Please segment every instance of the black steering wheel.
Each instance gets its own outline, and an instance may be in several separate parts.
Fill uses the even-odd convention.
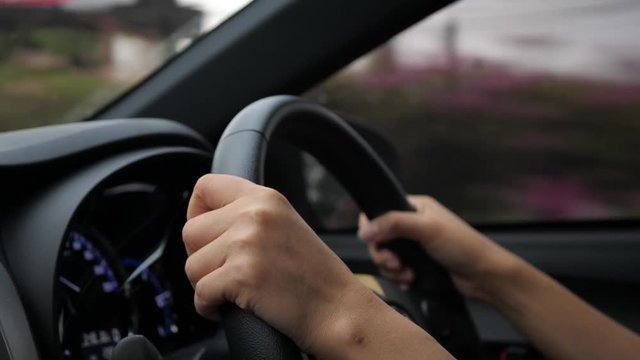
[[[413,211],[399,182],[367,143],[340,117],[319,105],[291,96],[273,96],[254,102],[239,113],[226,128],[217,146],[214,157],[212,172],[239,176],[258,184],[264,184],[264,166],[269,144],[274,141],[291,144],[313,155],[342,183],[368,217],[374,218],[390,210]],[[426,318],[426,330],[458,359],[480,359],[479,340],[463,298],[455,288],[447,272],[426,255],[415,242],[400,239],[390,243],[389,248],[401,258],[402,262],[415,270],[416,278],[412,289],[426,299],[428,310]],[[292,341],[257,317],[230,303],[221,308],[222,319],[233,359],[275,359],[286,360],[301,359],[301,353]]]

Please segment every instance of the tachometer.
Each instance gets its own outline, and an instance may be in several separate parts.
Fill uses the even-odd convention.
[[[123,285],[123,272],[118,263],[111,254],[108,245],[95,239],[90,239],[84,234],[78,231],[71,231],[63,246],[62,253],[58,267],[56,296],[58,313],[58,334],[65,359],[109,359],[113,348],[118,341],[129,333],[134,326],[133,306],[128,297],[128,287]]]
[[[132,270],[143,268],[136,280],[131,281],[131,289],[132,297],[139,302],[140,317],[146,321],[141,321],[138,332],[147,336],[153,341],[178,334],[179,329],[176,323],[176,314],[172,311],[173,301],[173,294],[164,281],[149,267],[145,267],[142,261],[132,258],[125,258],[122,262],[127,270]]]

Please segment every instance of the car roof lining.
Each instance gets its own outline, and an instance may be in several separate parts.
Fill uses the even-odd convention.
[[[274,94],[300,94],[368,51],[383,43],[396,34],[451,2],[447,0],[430,1],[418,0],[354,0],[350,1],[336,0],[310,1],[286,0],[253,1],[240,12],[194,43],[190,48],[170,61],[144,81],[95,114],[90,119],[145,117],[160,117],[179,121],[193,128],[214,144],[227,123],[240,110],[252,101]],[[304,29],[299,32],[290,29]]]

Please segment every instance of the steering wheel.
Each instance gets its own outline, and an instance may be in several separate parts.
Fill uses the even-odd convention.
[[[264,166],[269,144],[274,141],[288,143],[311,154],[332,173],[353,197],[364,213],[371,219],[391,210],[413,211],[399,182],[367,143],[340,117],[319,105],[291,96],[273,96],[256,101],[240,112],[228,125],[217,146],[214,157],[212,172],[239,176],[258,184],[264,184]],[[398,255],[404,264],[413,268],[416,276],[412,290],[425,299],[428,307],[426,318],[426,330],[458,359],[480,358],[479,340],[463,298],[455,288],[446,270],[429,258],[416,242],[398,239],[387,246]],[[221,316],[232,356],[236,359],[273,359],[286,360],[301,359],[301,352],[291,340],[254,315],[244,311],[232,304],[225,304],[221,310]]]

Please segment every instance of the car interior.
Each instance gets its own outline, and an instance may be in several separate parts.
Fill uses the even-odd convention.
[[[119,93],[113,100],[72,122],[17,129],[0,132],[0,359],[110,359],[115,345],[131,333],[145,336],[166,359],[311,358],[250,314],[231,309],[223,324],[202,319],[194,310],[192,288],[183,270],[186,256],[181,233],[191,192],[198,177],[211,172],[238,175],[279,190],[334,252],[384,301],[433,335],[459,359],[543,359],[542,355],[497,312],[484,304],[461,298],[444,270],[411,247],[412,243],[399,241],[393,249],[423,274],[412,289],[404,291],[382,277],[356,233],[360,210],[372,218],[389,210],[410,210],[406,193],[429,193],[442,200],[490,238],[540,268],[601,311],[636,332],[640,331],[640,184],[636,169],[640,160],[632,151],[640,130],[634,115],[640,113],[640,78],[625,87],[630,100],[619,106],[619,97],[596,109],[580,107],[575,123],[555,121],[557,113],[550,110],[570,87],[555,77],[528,79],[547,92],[535,92],[537,108],[502,105],[496,113],[512,122],[480,129],[476,124],[486,119],[478,107],[486,99],[470,94],[464,75],[477,80],[480,72],[491,75],[492,86],[528,86],[497,75],[501,70],[490,64],[465,60],[452,49],[465,26],[446,25],[440,38],[451,68],[390,72],[389,61],[403,52],[383,47],[401,35],[470,2],[401,0],[391,1],[351,0],[298,1],[294,0],[255,0],[195,40],[136,84]],[[427,106],[470,107],[464,120],[438,109],[421,116],[405,111],[432,94],[427,91],[407,100],[396,90],[363,92],[358,89],[418,88],[421,77],[455,94],[448,98],[432,96]],[[542,132],[553,126],[564,126],[559,143],[547,142],[544,155],[532,155],[531,137],[520,137],[502,148],[492,143],[491,135],[503,139],[501,128]],[[480,185],[466,195],[469,184],[495,178],[511,187],[505,198],[530,195],[529,205],[549,210],[538,217],[487,200],[498,193]],[[584,173],[597,178],[589,188],[538,176],[517,184],[506,167],[516,164],[521,172],[542,170],[554,155],[559,165],[549,172],[551,179],[574,179]],[[606,198],[621,205],[609,211],[579,197],[599,185],[619,191]],[[607,136],[583,157],[564,151],[569,138],[592,140]],[[574,0],[559,11],[569,18],[582,10],[613,11],[584,0]],[[517,45],[557,51],[557,42],[530,37],[517,39]],[[602,86],[606,94],[620,89],[572,78],[571,89]],[[357,77],[365,66],[388,72]],[[425,132],[407,126],[414,123],[431,123]],[[552,206],[570,202],[575,214]],[[367,63],[359,59],[373,51],[379,57]],[[486,11],[501,13],[505,2]],[[435,157],[409,162],[427,152]],[[350,88],[344,84],[354,78],[360,82]],[[465,195],[470,207],[457,206]],[[406,115],[406,122],[387,120]],[[442,147],[446,139],[457,147]]]

